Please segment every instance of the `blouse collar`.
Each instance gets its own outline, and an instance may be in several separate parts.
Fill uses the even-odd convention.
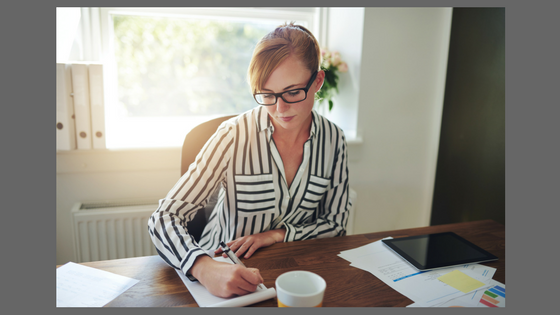
[[[257,125],[257,129],[260,133],[266,130],[269,130],[268,137],[269,142],[271,136],[274,131],[274,127],[271,121],[267,111],[262,107],[264,106],[259,106],[256,110],[257,114],[255,116],[255,120]],[[316,109],[312,109],[312,119],[310,131],[310,139],[314,139],[318,129],[319,117],[315,110]]]

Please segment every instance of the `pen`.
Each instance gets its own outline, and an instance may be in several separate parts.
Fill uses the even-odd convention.
[[[220,245],[222,250],[229,258],[234,264],[238,264],[246,268],[246,267],[239,259],[230,249],[223,241],[220,241]],[[257,286],[262,289],[266,289],[265,285],[261,283]]]

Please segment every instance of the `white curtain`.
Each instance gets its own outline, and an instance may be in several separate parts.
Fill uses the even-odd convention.
[[[72,7],[70,8],[57,8],[56,14],[56,38],[57,56],[56,54],[57,63],[62,63],[70,61],[101,61],[101,37],[99,8],[84,8]]]

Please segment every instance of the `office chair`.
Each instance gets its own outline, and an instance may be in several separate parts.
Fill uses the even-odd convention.
[[[187,133],[182,147],[181,156],[181,177],[185,174],[191,164],[194,162],[197,155],[208,140],[216,131],[220,124],[224,121],[236,116],[238,115],[231,115],[229,116],[219,117],[200,124]],[[210,198],[206,206],[202,211],[198,211],[192,221],[187,224],[187,229],[198,243],[210,215],[210,214],[216,203],[219,191],[218,188]]]

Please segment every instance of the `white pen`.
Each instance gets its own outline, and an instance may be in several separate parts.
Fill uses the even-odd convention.
[[[246,268],[246,267],[239,259],[222,240],[220,243],[220,246],[222,250],[229,258],[234,264],[238,264]],[[262,289],[266,289],[265,285],[261,283],[257,286]]]

